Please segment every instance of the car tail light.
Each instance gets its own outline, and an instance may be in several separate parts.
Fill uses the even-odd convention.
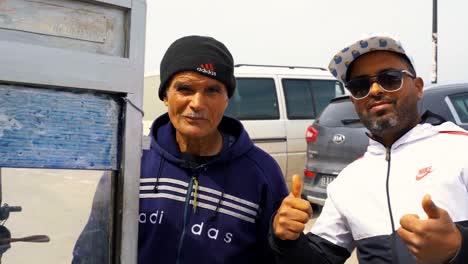
[[[315,142],[316,138],[317,140],[318,132],[314,127],[310,126],[309,126],[306,131],[306,142],[308,143]]]
[[[315,177],[316,175],[316,173],[311,171],[309,171],[306,169],[304,169],[304,176],[307,177]]]

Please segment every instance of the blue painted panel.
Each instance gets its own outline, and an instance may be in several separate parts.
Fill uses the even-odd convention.
[[[121,104],[117,97],[93,92],[76,92],[48,89],[30,88],[22,86],[0,85],[0,167],[47,168],[80,169],[113,170],[118,169],[118,129]]]

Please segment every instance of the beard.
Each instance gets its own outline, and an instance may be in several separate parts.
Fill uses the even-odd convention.
[[[379,135],[383,134],[386,130],[391,129],[397,127],[399,120],[398,116],[394,115],[387,118],[373,119],[369,118],[365,120],[364,124],[373,135]]]
[[[381,137],[387,133],[398,133],[398,131],[405,132],[409,130],[413,126],[415,126],[411,124],[417,123],[419,115],[416,106],[416,102],[411,102],[406,100],[402,102],[398,105],[395,101],[391,100],[384,100],[393,103],[393,108],[389,110],[386,110],[372,114],[368,112],[367,114],[363,113],[359,114],[361,120],[364,125],[369,131],[373,135]]]

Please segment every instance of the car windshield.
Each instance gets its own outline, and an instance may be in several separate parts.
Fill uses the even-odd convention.
[[[468,93],[461,93],[463,94],[459,94],[451,96],[450,97],[450,98],[459,118],[461,123],[468,123]]]
[[[361,127],[363,126],[359,119],[359,118],[350,100],[340,100],[331,103],[326,107],[320,116],[317,122],[324,126],[334,127],[343,126],[347,126],[351,125]]]

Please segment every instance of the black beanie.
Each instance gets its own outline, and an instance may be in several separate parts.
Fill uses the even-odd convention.
[[[161,81],[158,93],[160,99],[164,100],[167,87],[172,77],[177,73],[185,71],[192,71],[215,79],[221,82],[226,86],[229,98],[232,96],[235,88],[234,65],[233,58],[231,54],[224,44],[211,37],[195,36],[187,36],[179,39],[172,43],[164,55],[160,65],[160,77]]]

